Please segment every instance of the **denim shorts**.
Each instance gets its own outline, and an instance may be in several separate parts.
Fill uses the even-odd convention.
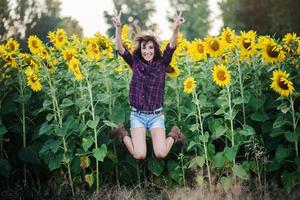
[[[131,111],[130,120],[130,128],[143,128],[147,129],[158,128],[165,128],[164,121],[165,123],[165,117],[163,112],[161,112],[157,114],[147,114],[136,111]]]

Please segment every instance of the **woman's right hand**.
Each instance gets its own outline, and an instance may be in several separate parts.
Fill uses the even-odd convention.
[[[115,27],[116,28],[120,28],[122,24],[121,23],[121,9],[118,15],[118,13],[115,9],[114,11],[114,14],[112,18],[112,21]]]

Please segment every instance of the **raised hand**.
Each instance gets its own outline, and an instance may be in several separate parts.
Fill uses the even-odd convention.
[[[112,18],[112,21],[115,27],[116,28],[117,28],[121,27],[122,23],[121,25],[121,9],[119,13],[115,10],[114,9],[114,14]]]
[[[180,11],[176,10],[176,15],[175,24],[175,28],[177,28],[181,26],[185,21],[185,20],[182,16],[182,11]]]

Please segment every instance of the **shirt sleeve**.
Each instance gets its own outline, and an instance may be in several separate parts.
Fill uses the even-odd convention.
[[[133,60],[133,55],[131,54],[127,48],[125,48],[125,50],[123,54],[121,54],[118,50],[118,53],[125,61],[130,67],[131,68],[132,68],[133,62],[134,58]]]
[[[172,57],[174,53],[174,52],[176,49],[176,47],[172,48],[171,48],[169,43],[166,47],[166,48],[163,53],[162,59],[162,63],[167,66],[168,65],[169,65],[172,59]]]

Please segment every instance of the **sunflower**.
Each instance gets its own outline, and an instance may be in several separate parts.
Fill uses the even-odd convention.
[[[187,52],[190,45],[189,41],[186,40],[180,32],[178,35],[177,43],[176,46],[177,46],[175,51],[174,54],[176,56],[180,56],[184,55],[185,52]]]
[[[173,56],[170,64],[170,67],[173,68],[173,72],[168,72],[168,75],[173,78],[175,78],[179,76],[180,74],[180,69],[178,68],[177,61],[177,57],[175,56]]]
[[[205,41],[205,47],[208,53],[213,57],[219,57],[223,54],[224,50],[224,44],[222,40],[219,39],[221,38],[208,36],[204,39]]]
[[[205,47],[205,43],[200,39],[195,39],[190,45],[190,49],[189,47],[188,52],[191,58],[196,61],[206,60],[207,58],[207,53]]]
[[[283,47],[286,52],[291,54],[295,53],[297,48],[298,44],[297,44],[299,39],[296,34],[297,33],[287,33],[284,37],[282,41],[283,41],[284,44]]]
[[[30,51],[32,54],[36,54],[40,53],[43,48],[43,44],[41,40],[36,36],[35,35],[31,35],[30,37],[29,35],[28,42],[28,47]]]
[[[1,57],[4,58],[4,55],[8,54],[7,53],[6,49],[4,44],[1,44],[0,47],[0,59]]]
[[[180,70],[176,64],[175,66],[171,66],[171,69],[172,67],[174,71],[167,74],[171,77],[174,78],[175,78],[179,76],[180,74]]]
[[[121,31],[122,38],[122,42],[123,46],[129,50],[131,53],[133,50],[133,43],[131,39],[129,28],[127,24],[124,24],[122,27],[122,33]]]
[[[70,61],[69,64],[69,70],[74,74],[76,79],[78,80],[82,80],[83,79],[83,75],[80,70],[80,61],[77,59],[73,57]]]
[[[95,34],[95,40],[97,43],[99,47],[101,54],[109,57],[110,58],[114,57],[113,56],[113,51],[112,44],[111,40],[107,37],[103,35],[98,32],[98,33]]]
[[[77,53],[75,48],[69,48],[65,49],[62,51],[63,57],[67,62],[70,62],[73,57],[76,57]]]
[[[189,94],[194,90],[196,86],[196,82],[193,77],[188,77],[184,82],[184,92],[188,94]]]
[[[8,66],[13,67],[11,68],[16,68],[18,65],[16,55],[12,53],[8,53],[4,56],[6,63],[7,61]]]
[[[293,86],[293,84],[289,79],[289,73],[286,72],[279,69],[273,71],[273,75],[271,79],[272,81],[271,85],[270,86],[274,91],[278,93],[282,96],[288,97],[288,96],[292,94],[295,90]]]
[[[66,43],[67,41],[67,36],[66,32],[62,29],[57,29],[55,33],[55,39],[54,46],[58,49],[62,49]]]
[[[89,41],[88,39],[87,46],[87,55],[89,59],[94,60],[92,59],[99,60],[101,56],[101,54],[99,48],[99,47],[96,41],[92,39],[90,39]]]
[[[238,42],[237,42],[241,52],[240,55],[242,60],[243,60],[252,56],[255,54],[256,50],[255,40],[256,36],[256,32],[252,30],[251,30],[247,32],[241,31],[241,35],[238,38]]]
[[[278,63],[284,60],[285,56],[285,52],[283,51],[281,46],[276,43],[272,38],[265,36],[261,36],[259,40],[258,45],[261,49],[262,57],[263,61],[269,63]]]
[[[300,55],[300,40],[298,40],[297,43],[297,54]]]
[[[222,65],[218,65],[214,66],[212,71],[213,73],[213,80],[217,85],[221,87],[225,87],[229,85],[231,81],[230,71],[229,71],[227,67],[221,64]]]
[[[231,28],[227,27],[225,28],[224,28],[221,34],[221,40],[225,45],[226,47],[224,48],[228,50],[232,50],[234,49],[236,44],[236,40],[235,31],[230,29]]]
[[[9,52],[14,52],[18,50],[19,48],[19,43],[15,40],[13,38],[9,38],[6,44],[6,47]]]
[[[41,90],[42,88],[42,84],[41,86],[40,80],[36,71],[30,67],[27,67],[25,71],[25,72],[27,79],[27,85],[30,86],[31,89],[36,92]]]

